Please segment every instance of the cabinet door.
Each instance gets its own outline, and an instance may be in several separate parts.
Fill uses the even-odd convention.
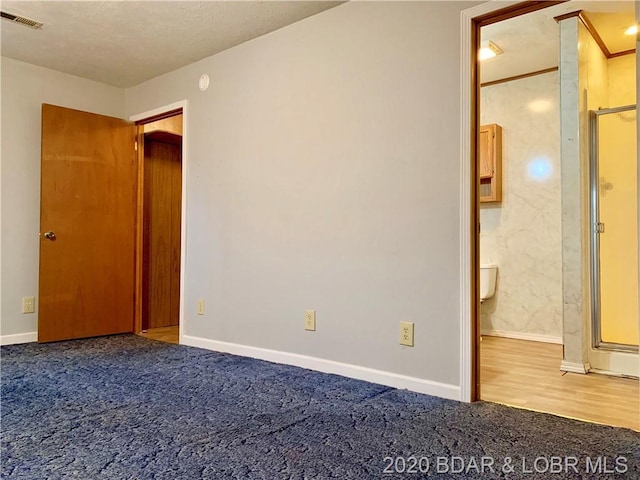
[[[486,126],[481,126],[479,134],[479,175],[480,179],[491,178],[494,172],[494,130],[490,124]]]

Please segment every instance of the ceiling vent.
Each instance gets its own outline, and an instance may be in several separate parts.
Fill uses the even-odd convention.
[[[4,19],[35,29],[42,29],[43,23],[32,20],[27,18],[1,11],[0,16]]]

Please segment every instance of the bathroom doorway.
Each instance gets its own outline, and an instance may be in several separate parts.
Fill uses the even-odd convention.
[[[586,15],[597,20],[621,13],[610,11],[580,12],[576,1],[576,12],[571,13],[566,3],[561,18],[554,7],[481,27],[478,43],[494,51],[479,66],[480,89],[478,134],[489,125],[499,125],[502,135],[502,156],[494,161],[495,181],[501,181],[501,190],[489,201],[483,203],[488,183],[483,178],[483,139],[479,140],[478,165],[480,207],[479,266],[497,265],[496,284],[491,288],[480,287],[481,291],[492,293],[485,297],[480,307],[477,327],[482,331],[482,341],[479,345],[480,399],[608,424],[640,429],[638,380],[600,375],[584,375],[589,369],[562,371],[569,365],[563,360],[568,344],[571,348],[580,338],[573,338],[565,325],[565,316],[581,316],[588,311],[565,303],[566,231],[572,231],[575,238],[569,238],[588,245],[587,230],[581,235],[581,222],[587,221],[578,210],[574,215],[577,227],[565,225],[563,178],[584,191],[581,174],[565,175],[565,163],[575,161],[561,154],[560,127],[561,73],[558,69],[560,39],[558,23],[565,20],[575,26],[576,42],[579,30],[581,45],[586,45],[586,35],[597,35]],[[491,65],[513,57],[513,39],[522,36],[526,46],[517,57],[520,66],[529,65],[531,71],[492,79],[485,76]],[[556,63],[551,65],[537,64],[529,60],[534,50],[544,45],[545,40],[556,47]],[[609,60],[609,56],[621,59],[610,62],[621,65],[634,56],[635,50],[600,53],[596,42],[589,40],[589,54]],[[616,90],[635,90],[635,81],[623,76]],[[581,295],[589,296],[587,272],[584,283],[570,279]],[[581,139],[587,143],[587,136],[582,134],[582,122],[589,122],[586,112],[575,107],[576,117],[580,117]],[[515,23],[513,38],[501,36],[500,27],[507,27]],[[545,28],[554,28],[538,41],[526,35],[545,32]],[[603,4],[588,4],[596,9],[609,7]],[[576,257],[580,262],[582,251],[578,246]],[[597,99],[593,90],[589,94],[591,102]],[[576,201],[577,209],[588,204]],[[586,165],[577,157],[575,164]],[[492,278],[481,273],[480,278]]]
[[[604,373],[626,375],[638,377],[640,372],[638,353],[639,334],[638,313],[638,279],[635,270],[627,267],[638,263],[637,127],[636,105],[600,109],[590,112],[590,163],[592,240],[591,244],[592,312],[591,349],[589,357],[591,368]]]
[[[490,129],[493,148],[484,148],[481,135],[479,152],[480,212],[480,267],[481,399],[525,407],[538,394],[537,388],[550,383],[549,375],[559,376],[562,357],[563,300],[562,283],[562,208],[561,187],[559,38],[558,25],[552,12],[541,10],[482,27],[480,31],[480,47],[494,51],[480,55],[480,133]],[[482,168],[489,150],[493,152],[489,169]],[[482,177],[486,169],[492,176],[491,182]]]

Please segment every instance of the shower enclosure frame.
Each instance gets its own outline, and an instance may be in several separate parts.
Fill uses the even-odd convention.
[[[602,115],[620,113],[637,109],[636,105],[628,105],[611,108],[589,111],[590,139],[589,171],[590,177],[590,203],[591,253],[591,307],[592,311],[591,320],[591,347],[594,349],[634,354],[638,354],[639,346],[621,344],[602,341],[601,322],[600,279],[600,234],[604,232],[604,224],[599,222],[599,181],[598,162],[599,158],[598,145],[598,118]]]

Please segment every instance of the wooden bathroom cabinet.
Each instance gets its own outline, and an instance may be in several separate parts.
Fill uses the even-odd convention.
[[[490,202],[501,202],[502,197],[502,129],[498,124],[489,124],[480,126],[479,135],[478,170],[480,179],[479,194],[479,200],[481,203]]]

